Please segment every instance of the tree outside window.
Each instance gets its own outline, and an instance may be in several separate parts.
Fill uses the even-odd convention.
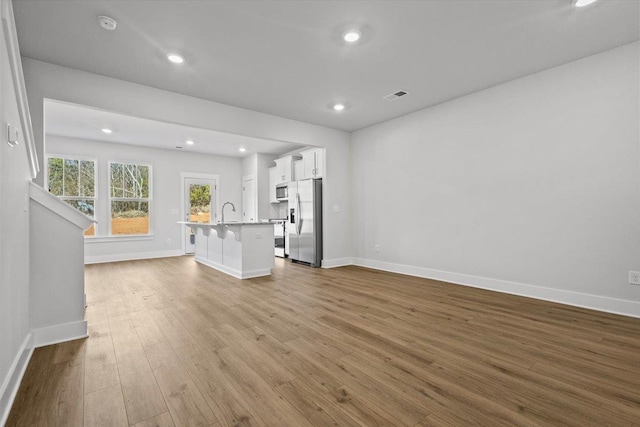
[[[111,215],[111,235],[131,235],[150,234],[149,220],[150,216],[150,204],[151,200],[150,191],[151,167],[147,165],[110,162],[109,166],[110,176],[109,186]]]
[[[193,184],[190,187],[190,213],[189,220],[193,222],[198,222],[209,223],[211,220],[211,185]]]
[[[49,192],[57,196],[65,202],[91,218],[95,218],[96,187],[95,166],[95,161],[60,157],[49,157],[47,164],[48,170],[47,179]],[[96,231],[95,224],[83,232],[85,236],[94,236]]]

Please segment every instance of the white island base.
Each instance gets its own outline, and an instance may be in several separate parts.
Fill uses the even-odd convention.
[[[196,230],[195,245],[195,260],[198,262],[240,279],[244,279],[270,275],[274,264],[274,226],[269,223],[231,223],[219,224],[188,222],[178,222]]]

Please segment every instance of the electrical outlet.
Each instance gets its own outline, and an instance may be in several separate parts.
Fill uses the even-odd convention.
[[[171,238],[167,238],[166,241],[167,244],[171,244],[172,243],[172,239]]]
[[[629,284],[636,285],[640,285],[640,272],[636,271],[629,271]]]
[[[255,238],[256,239],[261,239],[263,238],[261,233],[256,233]]]
[[[377,254],[378,253],[380,252],[380,248],[379,244],[375,244],[374,246],[374,250]]]

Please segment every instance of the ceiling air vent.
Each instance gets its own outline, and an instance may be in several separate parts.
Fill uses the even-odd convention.
[[[408,92],[401,90],[394,93],[384,96],[383,95],[383,99],[390,101],[394,101],[403,96],[408,95]]]

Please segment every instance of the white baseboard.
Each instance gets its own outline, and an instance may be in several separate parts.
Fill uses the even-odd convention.
[[[4,380],[0,389],[0,427],[5,425],[23,377],[33,352],[33,336],[30,332],[25,338]]]
[[[327,259],[322,259],[322,268],[333,268],[351,265],[353,265],[353,258],[347,257],[343,258],[325,260]]]
[[[246,279],[258,277],[267,276],[271,274],[271,269],[261,269],[245,271],[244,272],[221,264],[216,263],[205,258],[194,256],[195,261],[227,274],[228,274],[239,279]]]
[[[90,256],[85,256],[84,261],[85,264],[103,263],[112,262],[159,258],[181,256],[185,254],[179,249],[177,250],[158,251],[150,252],[127,253],[123,254],[102,255]]]
[[[640,302],[606,297],[576,292],[543,287],[520,283],[469,275],[425,268],[360,258],[353,258],[353,264],[359,266],[391,272],[430,279],[500,292],[528,297],[611,313],[640,318]]]
[[[39,347],[84,338],[88,337],[87,321],[83,320],[81,321],[57,325],[35,329],[32,330],[34,347]]]

